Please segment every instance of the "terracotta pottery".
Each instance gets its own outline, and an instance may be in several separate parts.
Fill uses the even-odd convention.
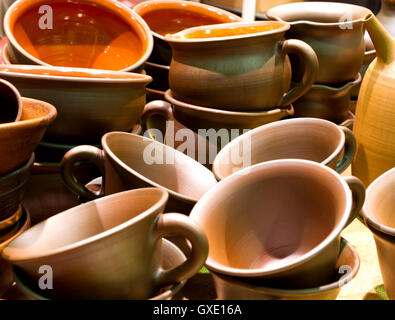
[[[358,214],[363,204],[365,193],[363,184],[355,177],[342,177],[333,170],[321,164],[307,160],[287,159],[264,162],[239,171],[221,181],[199,200],[189,216],[203,228],[208,238],[209,246],[209,256],[206,262],[207,268],[221,274],[245,278],[268,287],[287,289],[315,287],[332,281],[340,245],[340,233]]]
[[[26,300],[26,299],[37,300],[50,300],[46,296],[46,292],[38,287],[36,283],[32,283],[31,279],[20,269],[16,267],[13,268],[13,273],[17,286],[19,290],[17,300],[21,299]],[[165,239],[162,239],[161,256],[161,265],[163,269],[171,269],[181,264],[187,259],[179,248]],[[170,300],[184,287],[186,280],[175,283],[160,289],[156,296],[150,298],[150,300]],[[72,300],[74,298],[71,296],[66,298]],[[7,299],[7,292],[5,295],[5,299]]]
[[[169,78],[169,71],[170,67],[165,65],[162,65],[150,62],[147,62],[144,67],[147,74],[153,78],[153,81],[149,84],[149,88],[152,89],[156,90],[165,91],[169,89],[168,76]]]
[[[395,299],[395,276],[394,272],[395,268],[395,194],[395,167],[378,177],[368,188],[366,192],[366,200],[361,213],[367,225],[374,235],[380,267],[386,290],[390,299]]]
[[[310,89],[316,78],[318,67],[317,57],[311,47],[302,41],[293,39],[283,41],[285,33],[290,27],[288,23],[272,21],[262,21],[251,23],[243,22],[191,28],[165,38],[172,48],[173,58],[170,66],[169,81],[170,88],[175,98],[188,103],[226,110],[239,111],[256,111],[268,109],[278,106],[287,106],[300,97]],[[301,57],[305,66],[303,79],[289,90],[291,79],[291,69],[288,57],[288,53],[294,53]]]
[[[34,99],[22,98],[22,114],[21,121],[10,123],[0,124],[0,176],[9,173],[22,165],[28,160],[32,153],[39,143],[45,132],[48,126],[56,117],[57,113],[55,107],[48,103]]]
[[[359,73],[363,80],[363,78],[368,67],[372,61],[373,61],[376,56],[376,51],[373,49],[369,50],[366,50],[364,54],[363,64],[361,68]],[[357,100],[360,88],[361,82],[360,82],[351,88],[351,98],[354,102],[355,101]],[[366,37],[365,39],[365,46],[366,44]],[[350,110],[353,111],[355,114],[355,110]]]
[[[9,40],[8,53],[13,64],[36,64],[69,67],[80,67],[121,71],[142,71],[144,63],[151,54],[153,46],[153,39],[148,26],[141,17],[119,1],[97,0],[82,0],[75,2],[64,0],[51,1],[47,0],[19,0],[10,6],[4,18],[4,30]],[[52,19],[48,19],[48,14],[51,14]],[[45,5],[51,7],[50,12],[48,9]]]
[[[394,78],[395,68],[395,41],[380,23],[374,15],[368,15],[365,20],[365,24],[375,46],[377,58],[372,63],[367,70],[360,89],[356,110],[355,119],[353,130],[358,143],[358,149],[352,167],[353,174],[361,179],[367,186],[374,180],[383,173],[395,166],[395,111],[393,107],[393,101],[395,101],[395,82]]]
[[[103,136],[102,141],[103,150],[90,146],[81,146],[71,149],[64,157],[61,163],[61,173],[64,181],[70,190],[86,199],[93,199],[98,197],[97,193],[93,193],[77,180],[71,171],[75,163],[82,161],[88,161],[93,163],[101,169],[104,182],[100,195],[107,195],[126,190],[151,186],[161,188],[169,192],[170,198],[165,210],[180,212],[188,214],[199,198],[217,183],[213,174],[199,163],[180,152],[159,142],[138,135],[119,132],[112,132]]]
[[[336,123],[340,123],[346,119],[348,115],[352,89],[361,83],[361,76],[358,72],[357,78],[353,81],[348,82],[339,87],[333,87],[322,84],[314,84],[308,92],[296,101],[293,104],[295,111],[295,117],[313,117],[320,118],[332,121]]]
[[[335,300],[344,285],[348,284],[358,273],[360,264],[360,260],[357,251],[348,243],[343,239],[345,245],[337,259],[336,264],[337,271],[331,282],[323,283],[316,287],[297,289],[280,289],[267,287],[249,282],[237,278],[225,276],[211,271],[215,283],[218,298],[222,300]]]
[[[162,214],[168,198],[168,192],[157,188],[146,188],[119,193],[89,202],[60,213],[34,226],[8,244],[2,253],[3,258],[20,268],[37,284],[41,276],[38,271],[42,265],[52,266],[53,276],[53,289],[48,291],[48,297],[56,299],[66,299],[72,297],[76,299],[146,299],[155,295],[161,287],[188,279],[200,270],[207,256],[207,240],[200,228],[190,219],[184,215],[174,213]],[[167,270],[161,269],[161,238],[168,234],[178,234],[188,239],[191,244],[191,254],[182,264]]]
[[[331,122],[325,120],[312,118],[300,118],[284,120],[262,126],[254,129],[240,136],[233,140],[221,150],[216,157],[213,164],[213,171],[218,180],[221,180],[235,172],[247,167],[263,162],[280,159],[304,159],[318,162],[324,164],[340,173],[347,169],[354,157],[356,150],[356,142],[351,130],[344,127],[335,125]]]
[[[22,113],[22,101],[21,96],[19,92],[12,84],[7,81],[0,79],[0,123],[6,123],[10,122],[19,121],[21,117]]]
[[[153,79],[148,76],[134,73],[96,70],[91,69],[12,65],[0,66],[0,77],[13,83],[20,91],[22,95],[46,101],[56,106],[58,113],[56,120],[48,128],[44,140],[48,142],[54,142],[58,144],[75,144],[88,143],[99,144],[101,136],[107,132],[116,130],[123,131],[129,131],[135,125],[143,110],[145,103],[145,86]]]
[[[154,38],[154,49],[149,60],[153,62],[168,66],[171,62],[172,56],[171,48],[163,37],[168,34],[173,34],[188,28],[197,26],[227,23],[242,21],[240,17],[234,14],[215,7],[195,2],[178,0],[151,0],[142,2],[135,6],[133,10],[143,18],[150,28]]]
[[[22,206],[19,206],[15,212],[10,216],[1,220],[0,221],[0,237],[2,237],[2,232],[3,232],[8,229],[15,226],[21,218],[23,213]]]
[[[298,2],[277,6],[268,10],[266,14],[271,19],[288,22],[291,26],[286,36],[288,38],[300,39],[307,43],[313,48],[317,55],[319,63],[319,69],[316,81],[318,83],[334,86],[339,86],[356,78],[363,62],[365,49],[364,34],[364,24],[363,17],[372,12],[364,7],[344,3],[322,2]],[[292,58],[294,79],[299,79],[302,73],[304,63]]]

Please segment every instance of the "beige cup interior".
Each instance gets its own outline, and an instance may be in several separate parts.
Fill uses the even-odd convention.
[[[267,163],[250,168],[249,174],[238,173],[224,180],[195,207],[191,214],[192,218],[202,226],[209,240],[209,259],[212,265],[243,269],[257,269],[261,272],[272,270],[286,265],[294,261],[316,247],[327,238],[340,222],[346,209],[346,194],[339,179],[320,165],[310,165],[306,167],[306,162],[295,161],[279,161]]]

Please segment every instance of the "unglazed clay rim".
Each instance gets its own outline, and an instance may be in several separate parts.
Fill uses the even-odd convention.
[[[216,42],[221,42],[229,40],[233,40],[251,38],[268,35],[283,33],[290,29],[290,24],[286,22],[282,21],[262,21],[250,22],[240,21],[242,22],[227,23],[195,27],[189,28],[174,34],[165,37],[164,40],[170,43],[193,43]],[[229,36],[221,37],[197,38],[188,38],[184,37],[186,34],[201,30],[224,29],[232,27],[264,26],[265,25],[280,25],[280,27],[276,29],[272,30],[246,34]]]
[[[7,122],[2,124],[9,124],[13,122],[19,122],[23,112],[23,104],[21,95],[17,88],[11,83],[1,78],[0,77],[0,82],[4,84],[6,86],[12,91],[15,96],[18,105],[18,109],[17,114],[15,118],[12,122]],[[0,67],[1,69],[1,64]]]
[[[395,167],[393,167],[393,168],[387,171],[373,181],[366,190],[366,198],[365,202],[361,211],[361,214],[367,224],[376,230],[391,236],[395,237],[395,228],[389,227],[377,221],[369,212],[367,203],[369,202],[369,193],[374,189],[376,185],[383,183],[381,182],[392,175],[394,180],[395,178]]]
[[[266,12],[266,16],[270,19],[275,19],[276,21],[287,22],[292,26],[293,25],[308,24],[306,25],[325,27],[341,26],[345,24],[363,23],[367,14],[372,14],[372,11],[367,8],[353,4],[336,2],[326,2],[312,1],[307,4],[319,5],[323,6],[328,5],[334,7],[340,7],[340,5],[344,7],[357,7],[367,10],[363,17],[349,21],[345,22],[336,22],[330,23],[316,22],[308,20],[301,20],[290,22],[284,20],[280,18],[275,15],[271,14],[275,9],[287,7],[291,8],[293,7],[302,6],[303,8],[305,2],[296,2],[288,3],[276,6],[270,9]]]
[[[344,250],[348,249],[354,258],[355,262],[355,265],[351,272],[346,274],[346,276],[342,277],[338,280],[334,282],[320,286],[311,288],[301,289],[283,289],[271,288],[263,286],[250,284],[252,283],[244,282],[237,278],[229,278],[229,277],[216,272],[212,272],[218,277],[224,281],[230,283],[234,283],[238,285],[249,289],[262,294],[268,294],[285,295],[287,296],[292,295],[296,296],[314,294],[320,293],[343,287],[343,286],[347,284],[354,279],[358,272],[360,267],[360,258],[357,251],[349,242],[343,238],[341,239],[347,242],[343,250],[338,257],[337,261],[341,256]]]
[[[220,174],[220,168],[222,164],[219,159],[221,159],[224,154],[230,151],[233,147],[238,145],[245,138],[244,134],[245,135],[261,134],[267,130],[278,127],[284,127],[289,128],[288,125],[297,124],[309,123],[314,123],[318,126],[326,127],[330,126],[340,134],[340,139],[336,147],[330,155],[325,159],[319,163],[325,165],[330,162],[338,155],[339,155],[345,144],[345,136],[343,131],[334,123],[327,120],[316,118],[311,118],[307,117],[305,118],[300,118],[286,119],[262,125],[247,132],[239,136],[234,139],[223,148],[219,152],[216,156],[213,162],[212,169],[214,174],[218,180],[223,180],[228,176],[224,177]],[[262,163],[269,161],[259,162]],[[251,169],[251,166],[247,167]]]
[[[172,95],[171,89],[168,89],[165,93],[165,99],[172,104],[180,107],[201,112],[233,117],[237,116],[242,117],[247,117],[252,118],[260,116],[266,116],[279,114],[286,113],[289,115],[293,115],[293,109],[292,105],[285,107],[279,107],[272,109],[264,110],[260,112],[253,111],[249,112],[233,111],[213,108],[194,105],[175,99]]]
[[[184,7],[188,6],[191,8],[200,8],[204,9],[208,11],[216,12],[221,14],[232,18],[236,21],[243,21],[243,19],[237,15],[223,9],[206,4],[198,2],[185,1],[179,0],[160,0],[162,1],[154,0],[141,2],[132,8],[139,15],[143,15],[148,12],[156,11],[166,9],[184,9],[182,10],[197,12]],[[144,9],[152,4],[156,4],[158,3],[169,6],[167,8],[163,8],[156,10],[156,9],[144,11]],[[162,40],[165,40],[165,37],[151,30],[151,33],[156,37]]]
[[[308,261],[319,254],[324,248],[338,237],[346,225],[351,213],[352,205],[352,194],[350,189],[344,179],[335,171],[321,164],[309,160],[291,159],[281,159],[279,160],[273,160],[257,164],[240,170],[220,181],[210,191],[205,194],[194,207],[189,215],[194,221],[200,225],[199,221],[196,217],[200,215],[201,208],[205,203],[214,201],[211,197],[222,191],[222,185],[231,183],[235,184],[239,176],[245,175],[245,172],[252,171],[257,168],[261,170],[261,168],[269,167],[280,165],[286,166],[290,163],[293,165],[314,166],[320,170],[326,171],[327,175],[332,177],[340,183],[345,194],[345,205],[344,212],[346,212],[335,228],[329,233],[323,241],[306,253],[280,267],[274,267],[268,268],[263,271],[260,268],[256,269],[245,269],[226,266],[218,262],[210,257],[210,252],[205,264],[207,268],[216,272],[227,275],[243,277],[260,277],[274,274],[292,269]],[[253,172],[248,173],[253,175]]]
[[[164,71],[168,71],[170,70],[170,66],[166,65],[164,65],[148,61],[144,64],[147,65],[153,68],[157,68],[162,70]]]
[[[150,185],[154,187],[162,189],[167,191],[171,195],[186,202],[191,204],[195,204],[199,199],[193,199],[193,198],[177,192],[161,185],[150,179],[146,177],[131,167],[125,164],[110,148],[107,143],[107,139],[113,135],[133,136],[133,140],[134,139],[146,140],[148,142],[158,144],[162,146],[167,150],[192,163],[196,166],[202,167],[201,169],[205,170],[213,176],[213,181],[217,181],[213,173],[201,164],[190,157],[179,151],[167,145],[143,136],[124,132],[114,131],[105,134],[102,138],[102,147],[106,154],[125,170],[129,172]]]
[[[1,58],[2,59],[4,64],[0,64],[1,65],[5,65],[12,64],[9,58],[7,50],[8,46],[8,41],[1,49],[1,50],[0,54]]]
[[[139,38],[140,42],[147,41],[147,46],[145,51],[141,58],[132,65],[120,70],[113,70],[116,71],[127,71],[141,67],[148,59],[152,53],[153,47],[153,37],[149,28],[145,21],[135,12],[123,3],[119,1],[107,1],[111,6],[115,6],[119,8],[127,13],[132,16],[131,18],[138,23],[143,30],[145,34],[146,38],[144,39]],[[51,66],[51,65],[35,57],[26,51],[16,40],[11,30],[10,24],[11,16],[15,12],[20,15],[20,10],[19,6],[25,2],[25,0],[17,0],[10,6],[5,14],[3,26],[4,26],[4,32],[8,39],[16,49],[26,57],[32,61],[39,65],[46,66]],[[106,10],[112,11],[112,9],[107,6],[105,6],[101,3],[102,7]],[[132,29],[131,21],[122,18]],[[89,3],[97,3],[93,0],[84,0],[84,2]],[[39,3],[39,1],[35,1],[34,4]],[[24,13],[25,11],[30,7],[28,7],[24,9]]]
[[[103,83],[148,83],[152,81],[152,77],[143,74],[128,72],[85,68],[65,67],[33,65],[26,65],[13,64],[9,65],[0,65],[0,75],[11,76],[15,78],[36,79],[54,81],[82,82]],[[12,69],[17,69],[29,71],[30,70],[42,70],[43,72],[52,70],[60,72],[79,72],[87,74],[87,77],[80,77],[56,75],[36,74],[12,71]],[[128,78],[101,78],[89,77],[88,74],[112,75],[116,76],[118,74],[124,76],[128,76]],[[9,72],[1,69],[11,69]]]
[[[79,210],[79,211],[88,209],[94,205],[100,206],[100,202],[105,202],[111,199],[118,198],[121,200],[129,194],[147,192],[158,192],[162,193],[159,199],[151,206],[134,217],[107,230],[81,240],[62,246],[37,253],[30,254],[28,253],[22,254],[22,257],[14,257],[14,249],[10,248],[12,254],[7,254],[7,250],[2,252],[2,257],[12,263],[18,262],[35,260],[62,254],[96,242],[113,235],[146,218],[153,213],[166,204],[168,200],[168,193],[165,191],[158,188],[141,188],[121,192],[114,194],[81,204],[61,212],[35,225],[29,229],[29,231],[41,227],[48,220],[60,215],[68,214],[74,211]]]

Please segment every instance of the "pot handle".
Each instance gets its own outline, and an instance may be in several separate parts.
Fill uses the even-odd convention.
[[[279,103],[279,106],[286,106],[290,104],[302,96],[311,88],[317,77],[318,73],[318,60],[316,54],[312,48],[306,43],[300,40],[294,39],[289,39],[282,42],[281,47],[281,54],[284,55],[291,53],[297,54],[304,61],[305,69],[301,82],[297,83],[291,90],[282,97]]]
[[[351,163],[353,160],[356,152],[357,144],[356,139],[352,131],[344,126],[340,126],[340,128],[344,133],[345,137],[344,154],[342,159],[337,163],[336,168],[336,172],[340,173],[344,172]]]
[[[180,265],[172,269],[168,270],[159,269],[156,274],[155,278],[158,286],[162,286],[176,282],[179,282],[187,279],[195,275],[199,271],[206,261],[208,254],[208,241],[201,227],[190,218],[182,214],[176,213],[167,213],[160,216],[157,226],[158,236],[161,237],[168,235],[180,235],[188,239],[191,245],[191,251],[187,260]]]
[[[82,145],[73,148],[66,153],[63,158],[60,165],[60,172],[64,182],[67,187],[74,193],[81,197],[86,199],[91,200],[98,198],[104,195],[104,178],[105,174],[104,165],[104,155],[103,151],[93,146],[86,145]],[[87,161],[91,162],[98,167],[102,175],[102,184],[100,192],[96,193],[92,192],[76,179],[73,173],[73,168],[75,164],[80,161]]]
[[[156,140],[155,135],[148,126],[150,119],[155,115],[160,116],[163,120],[163,124],[161,124],[161,128],[155,128],[161,131],[162,135],[162,138],[165,137],[166,131],[166,121],[174,121],[174,117],[172,108],[171,104],[165,101],[161,100],[154,100],[145,105],[141,118],[141,124],[143,133],[147,132],[149,137],[154,140]]]
[[[353,176],[347,176],[343,178],[348,185],[352,193],[353,201],[353,205],[351,210],[352,210],[348,221],[344,228],[346,228],[359,214],[361,209],[362,209],[365,199],[365,187],[363,183],[357,178]]]

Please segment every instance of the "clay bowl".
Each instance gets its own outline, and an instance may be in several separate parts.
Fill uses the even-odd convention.
[[[16,64],[34,64],[70,67],[80,67],[121,71],[141,71],[145,62],[151,54],[153,46],[153,39],[148,26],[143,19],[126,6],[118,1],[96,0],[81,0],[77,2],[72,2],[65,0],[54,1],[32,0],[19,0],[10,6],[4,18],[4,30],[9,40],[8,53],[12,62]],[[49,14],[45,9],[41,14],[39,8],[48,4],[52,9],[53,18],[50,26],[43,17]]]
[[[279,289],[267,287],[260,285],[255,285],[242,279],[226,276],[213,272],[211,272],[216,288],[218,298],[222,300],[335,300],[344,285],[348,284],[357,275],[360,265],[360,259],[358,253],[346,240],[342,239],[343,248],[337,260],[336,265],[337,272],[335,272],[332,282],[329,282],[316,287],[301,289]]]
[[[366,200],[361,214],[374,236],[381,272],[386,290],[390,299],[395,299],[395,276],[394,272],[395,268],[395,194],[395,168],[384,173],[371,183],[366,192]]]
[[[49,300],[50,298],[46,297],[45,291],[39,288],[29,277],[25,272],[17,267],[13,267],[13,273],[17,286],[25,297],[36,300]],[[178,247],[167,240],[163,238],[161,255],[162,263],[162,267],[165,269],[171,269],[185,261],[186,257]],[[150,300],[170,300],[184,287],[186,280],[163,287],[156,296],[150,298]],[[69,297],[69,299],[73,299],[73,297]]]
[[[0,78],[0,123],[7,123],[21,120],[20,119],[22,114],[22,99],[20,94],[18,90],[10,83]]]
[[[350,108],[351,92],[355,87],[360,85],[362,77],[360,73],[358,73],[357,78],[353,81],[348,82],[339,87],[333,87],[322,84],[314,84],[308,92],[296,101],[293,104],[295,111],[295,117],[312,117],[324,119],[337,123],[341,123],[348,115]]]
[[[1,220],[0,221],[0,239],[2,236],[4,231],[6,231],[11,228],[15,226],[20,219],[21,219],[23,211],[21,206],[19,206],[15,212],[10,216]]]
[[[154,49],[149,61],[167,66],[169,66],[172,58],[172,52],[170,47],[164,39],[165,34],[173,34],[188,28],[198,26],[243,21],[240,17],[227,11],[211,6],[205,4],[188,1],[176,0],[166,0],[162,1],[153,0],[141,2],[132,9],[143,18],[150,28],[154,37]]]
[[[143,110],[145,103],[145,86],[153,79],[149,76],[125,72],[119,72],[81,68],[71,68],[13,65],[0,66],[0,77],[10,81],[20,90],[21,94],[48,102],[57,107],[58,116],[54,122],[47,130],[44,140],[48,142],[54,142],[58,144],[75,144],[88,143],[99,144],[100,138],[104,133],[112,131],[129,131],[135,125]]]
[[[0,176],[6,174],[19,167],[27,161],[41,140],[48,126],[56,117],[57,113],[55,107],[48,103],[30,98],[22,98],[22,114],[21,121],[4,124],[0,124],[0,150],[5,150],[0,153]]]

